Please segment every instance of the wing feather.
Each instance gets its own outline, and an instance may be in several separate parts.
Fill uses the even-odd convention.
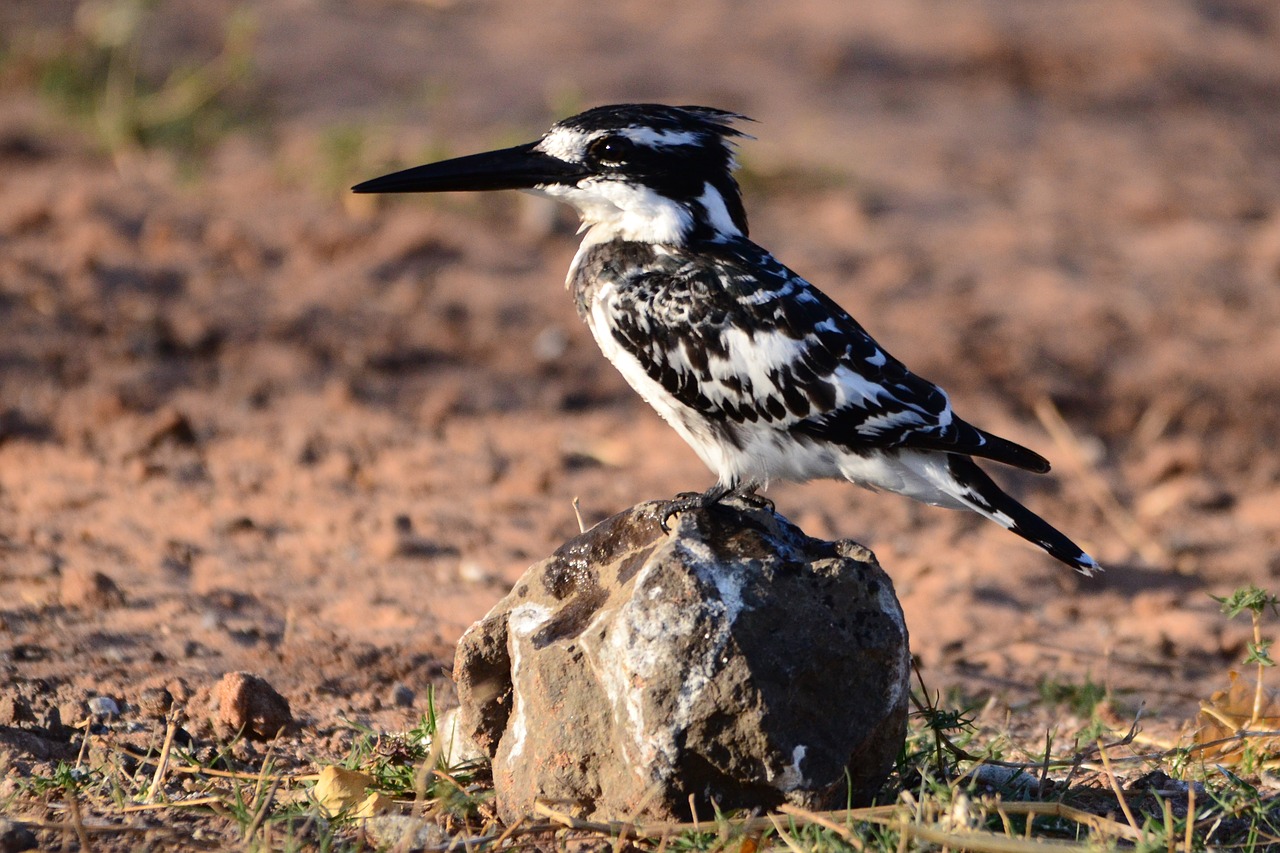
[[[879,346],[853,318],[828,297],[754,244],[741,240],[689,252],[668,249],[653,255],[650,263],[620,271],[603,306],[614,337],[665,390],[683,404],[714,420],[734,425],[759,424],[842,446],[853,452],[876,449],[915,448],[978,456],[1038,472],[1050,470],[1048,462],[1033,451],[978,429],[955,416],[945,391],[913,373]]]

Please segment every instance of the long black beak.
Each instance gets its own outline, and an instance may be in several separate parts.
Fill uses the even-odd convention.
[[[461,157],[411,168],[363,182],[351,188],[357,193],[477,191],[512,189],[529,189],[537,186],[558,183],[573,183],[590,173],[581,165],[563,161],[534,149],[534,142],[505,149]]]

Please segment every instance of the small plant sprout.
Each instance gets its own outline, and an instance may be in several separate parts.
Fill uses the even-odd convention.
[[[1253,637],[1247,644],[1248,653],[1243,661],[1245,665],[1253,664],[1257,669],[1254,698],[1250,719],[1247,728],[1254,728],[1260,720],[1265,702],[1264,674],[1266,669],[1276,665],[1270,654],[1272,639],[1263,639],[1261,625],[1263,611],[1270,610],[1273,614],[1280,613],[1280,598],[1253,585],[1237,589],[1232,595],[1226,597],[1210,596],[1221,604],[1222,612],[1232,619],[1247,610],[1251,618]]]

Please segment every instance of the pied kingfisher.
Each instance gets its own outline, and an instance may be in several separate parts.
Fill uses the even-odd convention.
[[[668,504],[667,516],[731,496],[749,497],[774,479],[842,478],[874,490],[892,491],[931,505],[974,511],[1032,542],[1087,576],[1101,568],[1071,540],[1001,490],[974,461],[975,456],[1043,474],[1051,468],[1043,456],[977,428],[954,415],[947,394],[891,356],[840,306],[748,238],[747,217],[735,178],[734,139],[746,136],[731,125],[745,116],[708,107],[628,104],[598,107],[558,122],[536,142],[403,170],[357,185],[354,192],[427,192],[523,189],[575,206],[586,234],[566,278],[580,312],[601,349],[632,387],[682,436],[719,479],[705,494],[684,494]]]

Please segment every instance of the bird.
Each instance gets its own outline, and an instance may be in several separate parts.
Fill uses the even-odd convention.
[[[629,103],[595,107],[557,122],[536,141],[405,169],[355,185],[356,193],[383,193],[523,190],[570,204],[580,216],[583,238],[565,279],[577,309],[603,353],[636,392],[687,442],[718,479],[706,492],[684,492],[666,504],[662,527],[676,514],[736,497],[760,502],[757,492],[776,480],[843,479],[872,490],[896,493],[926,504],[974,512],[1017,534],[1088,577],[1101,567],[1074,542],[997,486],[975,459],[1046,474],[1051,464],[1037,452],[973,426],[954,413],[948,393],[895,359],[841,306],[750,239],[742,194],[734,175],[745,116],[712,107]]]

